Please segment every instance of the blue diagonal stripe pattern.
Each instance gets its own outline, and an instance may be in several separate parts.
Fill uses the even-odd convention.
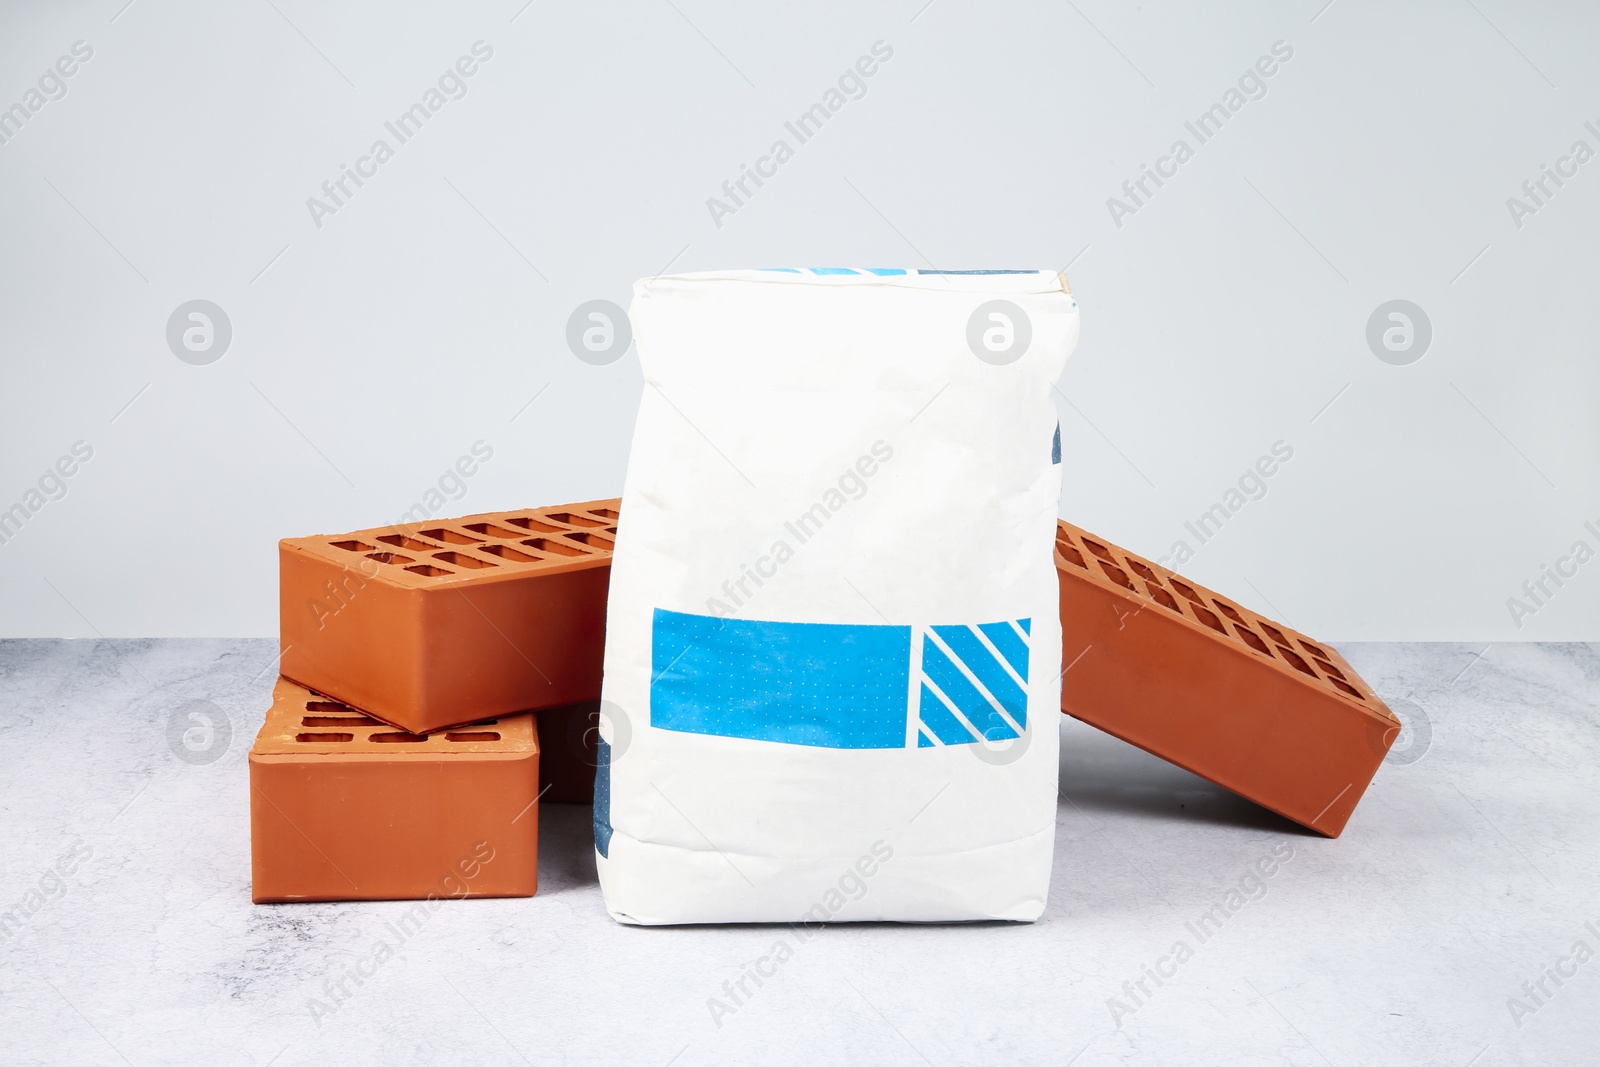
[[[954,715],[940,698],[932,692],[925,680],[921,685],[919,711],[921,724],[943,744],[948,745],[971,743],[974,738],[966,726]]]
[[[947,697],[952,706],[981,730],[992,709],[984,695],[974,687],[940,648],[924,636],[922,650],[922,674]],[[977,739],[969,736],[963,740],[969,742]]]
[[[1024,635],[1030,620],[969,625],[936,626],[920,635],[921,663],[921,686],[918,712],[921,729],[945,745],[1004,740],[1016,737],[1018,729],[1026,730],[1028,645]],[[919,748],[929,745],[926,736],[919,736]],[[994,651],[978,637],[980,631],[994,647]]]
[[[1025,727],[1027,696],[1024,690],[989,649],[985,647],[971,628],[963,626],[938,626],[933,630],[976,678],[978,682],[1018,725]]]
[[[1018,676],[1025,681],[1028,679],[1029,647],[1027,642],[1010,623],[1006,622],[980,624],[978,628],[1002,654]]]
[[[945,744],[970,744],[977,741],[1005,741],[1027,727],[1027,641],[1022,638],[1021,619],[1017,628],[1008,622],[988,622],[975,628],[968,625],[938,625],[922,635],[922,696],[917,711],[923,727]],[[994,643],[993,632],[1006,644],[995,643],[995,648],[1006,648],[999,656],[978,637],[979,630]],[[958,734],[949,725],[953,717],[962,728]]]

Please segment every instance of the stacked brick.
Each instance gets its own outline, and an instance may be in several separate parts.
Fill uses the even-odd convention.
[[[603,500],[552,508],[521,510],[280,541],[281,677],[265,724],[250,753],[253,897],[265,901],[532,895],[536,889],[537,807],[541,801],[587,803],[591,797],[607,584],[619,501]]]

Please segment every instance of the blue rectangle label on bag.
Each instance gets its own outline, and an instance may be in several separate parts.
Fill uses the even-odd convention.
[[[1030,620],[931,626],[816,623],[739,619],[655,609],[652,630],[651,726],[665,730],[798,745],[846,749],[922,748],[1015,738],[1025,729]]]

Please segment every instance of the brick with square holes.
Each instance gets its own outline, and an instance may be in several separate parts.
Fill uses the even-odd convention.
[[[1062,710],[1329,837],[1338,837],[1401,727],[1396,717],[1337,652],[1174,573],[1065,522],[1059,522],[1056,547],[1063,643]]]
[[[424,736],[405,733],[291,681],[279,679],[265,722],[249,754],[253,901],[258,902],[403,899],[534,895],[537,885],[539,747],[531,713],[516,714]]]
[[[475,515],[331,535],[280,540],[280,673],[406,730],[420,733],[516,711],[559,707],[599,698],[610,551],[620,504],[614,499],[553,507]]]

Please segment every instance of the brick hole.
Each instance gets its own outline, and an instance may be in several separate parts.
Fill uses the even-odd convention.
[[[413,558],[386,551],[369,553],[366,558],[382,563],[400,565],[409,564],[414,562]]]
[[[1193,603],[1191,607],[1197,617],[1203,623],[1217,632],[1227,635],[1227,630],[1219,618],[1213,613],[1198,603]]]
[[[1278,653],[1298,670],[1315,678],[1315,672],[1298,654],[1286,647],[1278,645]]]
[[[464,529],[489,537],[508,539],[514,539],[520,537],[520,533],[502,528],[489,523],[471,523],[464,525]]]
[[[1121,569],[1110,563],[1101,560],[1100,565],[1101,569],[1113,582],[1129,590],[1137,591],[1131,581]]]
[[[584,554],[582,550],[562,542],[546,538],[534,538],[521,541],[522,545],[542,551],[561,555],[572,556]]]
[[[334,713],[350,715],[361,715],[361,712],[342,703],[329,700],[316,700],[305,702],[304,708],[307,712],[318,713]],[[310,691],[317,696],[323,695]]]
[[[1149,584],[1148,588],[1150,595],[1158,603],[1172,611],[1181,614],[1181,610],[1176,600],[1167,590],[1156,584]]]
[[[1290,644],[1289,640],[1282,632],[1272,625],[1264,621],[1259,621],[1260,628],[1279,645],[1286,645]]]
[[[1115,561],[1109,550],[1105,546],[1086,537],[1081,538],[1083,544],[1090,552],[1104,561],[1114,563]]]
[[[619,512],[615,510],[607,508],[597,508],[589,510],[588,514],[600,517],[615,522],[619,517]]]
[[[1168,581],[1175,588],[1187,599],[1196,605],[1202,606],[1206,603],[1193,588],[1186,583],[1176,578],[1172,578]]]
[[[1322,660],[1326,660],[1330,658],[1327,652],[1303,638],[1299,638],[1298,642],[1300,646],[1309,652],[1314,656]]]
[[[605,532],[610,534],[614,536],[617,532],[617,527],[614,525],[612,526],[605,527]]]
[[[1336,678],[1332,678],[1328,680],[1342,692],[1359,700],[1365,700],[1360,692],[1346,682]]]
[[[476,742],[497,741],[502,737],[498,732],[490,731],[452,731],[445,735],[447,742]]]
[[[531,563],[541,561],[543,557],[531,555],[518,551],[507,546],[495,544],[482,545],[479,550],[511,562]]]
[[[588,546],[608,550],[614,547],[614,542],[597,534],[587,533],[569,533],[565,535],[568,540],[579,542]]]
[[[594,519],[587,516],[563,512],[547,513],[546,517],[553,521],[563,523],[571,526],[586,527],[601,527],[608,525],[606,521]]]
[[[1064,541],[1057,542],[1057,549],[1063,557],[1080,568],[1087,568],[1082,556],[1077,549]]]
[[[434,553],[434,558],[453,565],[469,569],[485,569],[495,567],[494,563],[453,551]]]
[[[1323,659],[1319,658],[1316,661],[1317,666],[1321,668],[1325,674],[1335,679],[1344,680],[1345,677],[1342,672]]]
[[[389,732],[369,735],[369,741],[380,743],[422,743],[428,740],[428,736],[401,732]]]
[[[357,540],[349,539],[351,540],[340,540],[331,542],[332,546],[340,548],[347,551],[356,552],[369,552],[373,550],[374,546],[369,545]]]
[[[432,528],[418,531],[423,535],[432,539],[450,544],[467,545],[481,543],[481,538],[475,538],[447,528]]]
[[[430,551],[438,546],[403,535],[381,535],[377,540],[388,545],[413,551]]]
[[[346,732],[319,732],[315,733],[304,732],[296,734],[296,741],[304,743],[335,742],[349,742],[354,740],[354,734]]]
[[[308,715],[302,717],[301,724],[305,727],[337,727],[341,726],[352,727],[358,726],[365,727],[373,727],[385,725],[378,720],[365,716],[342,716]]]
[[[512,517],[505,520],[508,524],[529,532],[556,533],[562,532],[562,528],[528,517]]]
[[[1127,558],[1127,562],[1130,568],[1140,575],[1147,583],[1153,586],[1158,585],[1160,580],[1153,570],[1141,562],[1135,559]]]
[[[432,577],[448,576],[454,572],[425,564],[405,567],[406,570],[423,576]]]
[[[1239,636],[1253,649],[1257,652],[1270,657],[1271,653],[1265,642],[1253,631],[1243,625],[1239,625],[1235,627]]]
[[[1242,626],[1245,625],[1245,620],[1239,611],[1229,604],[1219,600],[1213,599],[1212,603],[1229,619],[1235,623]]]

